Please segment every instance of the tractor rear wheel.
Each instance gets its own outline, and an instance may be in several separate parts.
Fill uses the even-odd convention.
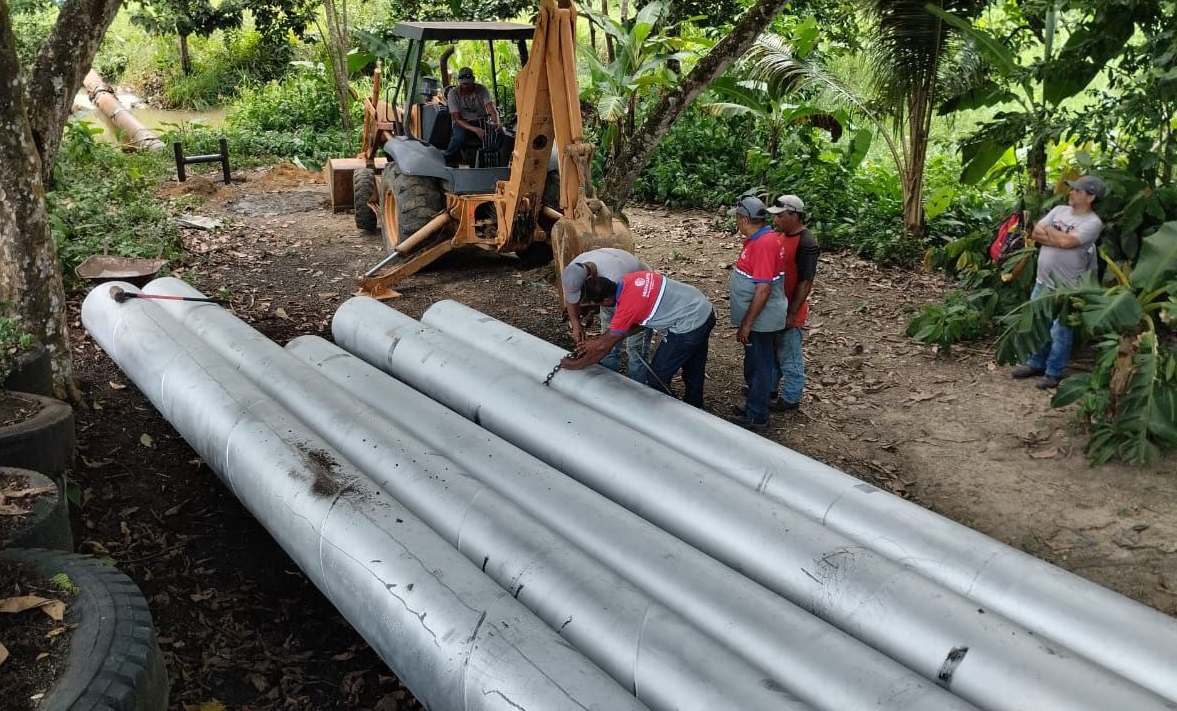
[[[376,231],[378,227],[377,215],[369,203],[376,190],[375,172],[371,169],[363,168],[356,170],[353,174],[353,200],[355,224],[358,229],[369,232]]]
[[[386,248],[390,252],[394,251],[396,246],[420,229],[445,208],[445,196],[437,179],[429,177],[405,175],[395,163],[390,163],[384,170],[380,196],[380,202],[382,214],[381,229]]]

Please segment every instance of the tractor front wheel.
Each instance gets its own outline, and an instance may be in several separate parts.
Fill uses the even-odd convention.
[[[378,225],[377,216],[369,202],[376,190],[375,172],[371,169],[363,168],[356,170],[353,174],[353,203],[355,224],[358,229],[368,232],[376,231]]]
[[[445,196],[437,179],[429,177],[405,175],[395,163],[391,163],[384,169],[380,195],[381,215],[381,230],[387,251],[392,252],[403,241],[420,229],[445,208]]]

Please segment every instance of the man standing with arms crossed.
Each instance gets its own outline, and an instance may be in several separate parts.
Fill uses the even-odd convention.
[[[744,347],[744,376],[748,391],[744,406],[735,406],[735,415],[727,418],[730,422],[758,432],[767,426],[769,417],[769,395],[776,382],[776,339],[785,326],[788,305],[781,283],[783,248],[777,236],[766,224],[768,209],[758,197],[746,196],[728,214],[736,218],[737,231],[744,237],[743,247],[729,279],[731,322],[737,327],[736,338]]]
[[[614,283],[620,283],[627,274],[640,271],[650,271],[650,267],[625,250],[614,248],[600,248],[579,254],[561,271],[561,284],[566,312],[569,319],[574,342],[579,346],[585,339],[582,322],[581,302],[586,281],[592,277],[604,277]],[[628,376],[635,381],[645,384],[647,380],[646,366],[652,333],[649,329],[643,329],[638,333],[625,339],[628,364]],[[599,362],[602,366],[619,373],[621,344],[619,343]],[[602,330],[607,330],[616,307],[601,305],[599,312]]]
[[[804,327],[808,311],[808,298],[816,271],[820,250],[818,243],[804,223],[805,205],[797,195],[781,195],[768,210],[773,216],[773,225],[783,245],[784,289],[788,304],[786,327],[777,344],[776,361],[781,380],[779,390],[774,386],[770,396],[769,408],[776,412],[786,412],[798,410],[801,399],[805,378],[802,344]]]
[[[1093,203],[1107,191],[1102,180],[1092,175],[1085,175],[1074,181],[1066,181],[1071,188],[1067,205],[1056,206],[1034,226],[1032,238],[1040,247],[1035,287],[1030,298],[1034,299],[1043,292],[1075,284],[1083,274],[1094,270],[1098,259],[1095,243],[1102,229],[1103,223],[1093,210]],[[1073,330],[1056,320],[1052,324],[1049,337],[1026,363],[1013,369],[1010,374],[1015,380],[1041,376],[1034,386],[1044,390],[1057,387],[1070,360],[1073,341]]]

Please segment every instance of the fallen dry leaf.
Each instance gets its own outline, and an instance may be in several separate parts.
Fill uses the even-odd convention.
[[[126,389],[127,386],[123,383],[115,381],[108,381],[110,386],[114,390],[121,390]]]
[[[154,447],[154,442],[150,435],[143,433],[140,438],[140,443],[144,446],[150,448]]]
[[[58,600],[36,596],[19,596],[0,599],[0,612],[9,613],[17,613],[32,609],[39,608],[55,621],[62,621],[64,614],[65,604]]]
[[[1059,455],[1059,450],[1055,447],[1043,450],[1031,451],[1029,454],[1030,457],[1036,459],[1043,459],[1054,458]]]
[[[289,317],[286,311],[281,307],[274,310],[274,314],[277,318],[284,319],[288,319]]]
[[[0,642],[0,664],[2,664],[8,659],[9,653],[6,647]]]

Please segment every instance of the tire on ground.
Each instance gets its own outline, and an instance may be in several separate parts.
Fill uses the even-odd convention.
[[[380,201],[382,213],[381,229],[387,251],[394,251],[396,246],[417,231],[445,208],[445,196],[436,178],[403,174],[395,163],[391,163],[384,169]]]
[[[146,601],[134,582],[117,569],[89,556],[38,549],[8,549],[0,552],[0,558],[30,566],[47,579],[63,573],[78,590],[67,602],[65,622],[74,626],[70,639],[70,652],[66,667],[54,685],[47,692],[37,708],[49,710],[90,711],[165,711],[168,706],[169,687],[166,668],[158,644]]]
[[[43,346],[39,346],[22,355],[11,369],[8,375],[0,384],[0,389],[16,391],[46,396],[52,396],[52,372],[50,358],[48,349]]]
[[[375,194],[376,182],[374,170],[366,168],[356,170],[353,174],[353,202],[355,223],[357,228],[364,231],[371,232],[378,230],[377,215],[369,203],[369,199]]]
[[[33,400],[41,409],[28,420],[0,427],[0,461],[3,465],[36,471],[52,478],[57,477],[73,466],[76,446],[73,411],[67,403],[53,398],[28,393],[10,392],[6,396]]]

